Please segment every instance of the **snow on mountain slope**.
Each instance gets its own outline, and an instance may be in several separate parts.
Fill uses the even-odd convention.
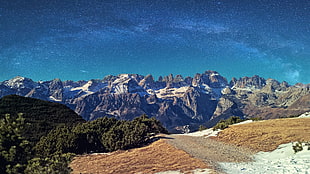
[[[138,85],[138,83],[141,79],[142,78],[138,75],[126,74],[120,74],[111,84],[112,93],[118,94],[127,93],[146,93],[146,92],[142,87]]]
[[[175,88],[167,88],[167,87],[162,89],[156,90],[155,89],[155,93],[158,98],[162,98],[164,99],[176,97],[178,98],[183,96],[186,91],[192,87],[186,86],[185,87]]]
[[[79,87],[71,88],[70,91],[74,91],[76,93],[82,93],[82,95],[89,95],[94,93],[107,86],[109,85],[107,83],[103,83],[99,81],[100,82],[93,80],[88,81],[85,85]]]
[[[34,88],[39,85],[38,84],[38,83],[32,81],[31,79],[19,76],[18,76],[16,77],[15,77],[9,80],[4,81],[3,84],[8,87],[17,89],[20,88]]]

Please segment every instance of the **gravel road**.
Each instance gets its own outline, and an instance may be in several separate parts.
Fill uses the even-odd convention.
[[[168,135],[167,142],[172,145],[179,149],[183,150],[191,155],[196,158],[200,159],[213,166],[216,171],[221,171],[217,163],[220,162],[245,162],[252,161],[252,155],[255,153],[247,149],[241,148],[236,146],[230,145],[214,140],[210,138],[202,137],[197,137],[182,135]]]

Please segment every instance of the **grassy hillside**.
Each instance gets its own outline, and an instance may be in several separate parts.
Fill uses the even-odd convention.
[[[259,151],[272,151],[276,149],[279,145],[299,141],[310,141],[310,118],[288,118],[284,119],[267,120],[238,125],[233,125],[219,133],[219,134],[216,138],[216,140],[222,141],[227,143],[234,144],[238,146],[246,147],[258,152]]]
[[[37,142],[41,136],[46,135],[51,130],[58,126],[65,125],[70,126],[78,123],[85,122],[82,118],[73,111],[66,106],[61,104],[41,100],[32,98],[24,97],[16,95],[9,95],[0,99],[0,118],[4,118],[5,114],[9,114],[13,117],[16,117],[18,113],[23,113],[23,117],[25,118],[25,121],[28,125],[24,134],[25,137],[32,142]]]
[[[190,173],[189,171],[199,168],[206,172],[210,166],[206,165],[203,161],[194,158],[189,154],[170,145],[165,142],[165,140],[160,140],[148,146],[134,149],[129,151],[119,151],[112,153],[109,155],[104,154],[92,155],[87,155],[77,156],[70,165],[73,170],[72,174],[89,173],[105,173],[109,174],[116,173],[154,173],[168,171],[175,171],[179,170]]]

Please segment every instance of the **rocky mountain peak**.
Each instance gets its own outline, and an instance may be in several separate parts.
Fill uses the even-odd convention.
[[[264,78],[257,76],[259,75],[255,75],[252,77],[243,77],[238,79],[234,78],[231,80],[230,85],[231,86],[234,88],[252,88],[259,89],[263,88],[266,84],[266,80]]]
[[[219,74],[219,73],[215,71],[209,71],[211,70],[207,71],[206,70],[205,74],[208,75],[210,82],[209,86],[215,88],[223,88],[227,86],[228,84],[227,79]]]
[[[173,74],[169,74],[169,75],[164,77],[163,80],[164,82],[168,83],[172,83],[174,79]]]
[[[19,76],[17,76],[9,80],[3,82],[3,85],[7,86],[7,87],[16,89],[23,88],[33,88],[37,86],[37,83],[28,78],[23,77]]]
[[[50,85],[49,85],[51,90],[54,90],[63,88],[63,84],[61,80],[57,78],[55,80],[54,78],[51,82],[50,80]]]
[[[112,93],[120,94],[125,93],[132,93],[145,92],[145,90],[138,84],[144,77],[139,75],[133,74],[120,74],[110,85]]]
[[[161,76],[158,77],[158,82],[163,82],[163,77]]]
[[[148,90],[146,89],[151,89],[155,87],[156,89],[155,84],[155,82],[153,77],[152,75],[148,75],[143,78],[145,79],[143,79],[139,82],[139,86],[140,86],[145,89]]]
[[[196,74],[192,81],[192,86],[199,86],[206,85],[212,88],[225,88],[228,84],[226,78],[222,76],[218,73],[215,71],[211,71],[209,70],[202,74]]]
[[[182,76],[183,75],[176,75],[174,79],[173,78],[173,83],[177,83],[185,81],[184,80]]]

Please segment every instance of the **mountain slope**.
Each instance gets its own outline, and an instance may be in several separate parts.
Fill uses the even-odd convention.
[[[25,136],[30,140],[35,142],[39,140],[42,135],[46,135],[49,131],[58,126],[63,125],[72,125],[76,124],[80,122],[86,122],[82,118],[73,111],[66,106],[58,103],[50,102],[32,98],[15,95],[9,95],[0,99],[0,117],[4,117],[5,114],[10,114],[11,116],[15,116],[19,113],[23,113],[23,117],[25,118],[26,123],[30,124],[26,132],[25,131]]]

